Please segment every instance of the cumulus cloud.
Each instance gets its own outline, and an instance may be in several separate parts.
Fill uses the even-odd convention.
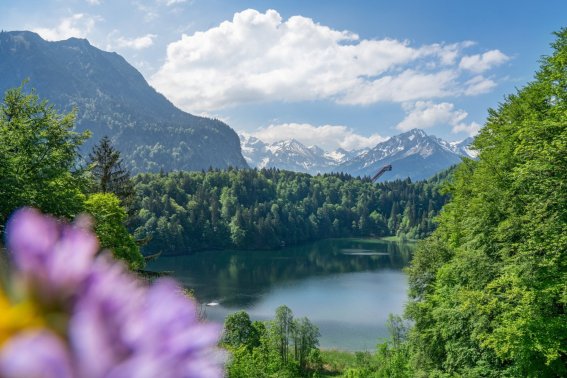
[[[460,123],[452,127],[452,133],[460,133],[462,132],[468,134],[469,136],[473,136],[477,134],[480,129],[483,126],[475,122],[472,122],[468,124],[464,123]]]
[[[467,81],[466,80],[464,94],[471,96],[489,92],[491,90],[497,85],[493,80],[485,78],[481,75],[478,75]]]
[[[467,112],[461,109],[456,109],[454,104],[446,102],[440,103],[436,103],[429,101],[418,101],[414,103],[404,103],[402,106],[406,113],[405,118],[395,127],[399,130],[406,131],[416,128],[425,129],[437,126],[450,126],[453,133],[465,133],[471,136],[476,134],[480,130],[481,125],[475,122],[466,123],[465,120],[468,116]]]
[[[330,125],[316,126],[304,123],[285,123],[283,124],[271,125],[257,130],[251,133],[243,132],[241,134],[251,135],[265,142],[272,143],[280,140],[293,138],[306,145],[316,145],[328,151],[337,149],[339,147],[349,151],[359,149],[373,147],[378,143],[387,139],[377,134],[373,134],[367,137],[356,133],[350,128],[340,125]]]
[[[39,34],[43,38],[50,41],[64,40],[72,37],[85,38],[91,32],[95,25],[96,21],[94,17],[81,13],[77,13],[60,20],[59,24],[52,28],[32,28],[31,30]]]
[[[362,39],[352,32],[335,30],[302,16],[294,16],[284,20],[276,10],[269,10],[264,13],[249,9],[235,14],[233,19],[210,29],[189,35],[183,34],[181,39],[168,45],[166,61],[149,82],[183,109],[194,112],[207,111],[250,102],[275,101],[291,102],[311,100],[327,100],[350,105],[362,105],[385,101],[401,102],[437,98],[465,93],[462,82],[468,78],[464,69],[460,69],[462,51],[474,43],[468,41],[452,44],[437,44],[414,46],[410,42],[391,39]],[[495,61],[494,54],[482,54],[479,59],[489,65]]]
[[[135,38],[127,38],[120,36],[116,36],[116,33],[110,33],[112,34],[108,37],[113,41],[107,45],[107,49],[112,50],[110,49],[116,48],[118,49],[123,48],[127,48],[131,49],[138,50],[144,49],[153,45],[154,40],[157,36],[154,34],[147,34],[143,36]]]
[[[455,109],[454,104],[446,102],[440,103],[437,104],[429,101],[420,101],[410,104],[404,104],[403,107],[406,112],[406,117],[395,127],[402,131],[407,131],[416,128],[424,129],[439,125],[457,125],[468,116],[467,112],[459,109]]]
[[[388,75],[374,81],[362,83],[354,88],[346,92],[343,98],[338,100],[339,103],[355,105],[365,105],[385,101],[401,102],[419,99],[444,97],[458,93],[458,89],[455,85],[455,80],[457,76],[454,71],[448,70],[432,73],[424,73],[409,69],[392,76]]]
[[[462,69],[471,71],[476,73],[480,73],[507,62],[510,58],[499,50],[491,50],[482,54],[471,55],[462,57],[462,58],[458,66]]]
[[[463,132],[472,135],[476,134],[481,127],[477,122],[466,123],[465,120],[468,116],[467,112],[461,109],[456,109],[454,104],[446,102],[440,103],[434,103],[430,101],[418,101],[414,103],[404,103],[402,106],[406,113],[405,118],[395,127],[399,130],[406,131],[416,128],[425,129],[437,126],[449,125],[453,133],[459,133]]]
[[[428,101],[419,101],[414,104],[404,104],[404,109],[406,112],[406,116],[396,127],[398,130],[407,131],[415,128],[424,129],[443,124],[456,125],[467,117],[468,113],[463,110],[455,109],[455,105],[445,102],[438,104]]]

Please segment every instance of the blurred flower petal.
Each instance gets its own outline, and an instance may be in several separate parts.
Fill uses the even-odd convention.
[[[12,217],[7,226],[7,241],[17,269],[26,281],[32,284],[40,294],[51,300],[53,296],[64,297],[70,294],[87,276],[94,257],[98,250],[98,241],[93,234],[81,228],[60,224],[53,218],[43,215],[34,209],[24,208],[16,212]]]
[[[28,331],[17,336],[9,340],[0,350],[0,377],[7,378],[69,378],[73,377],[68,354],[62,341],[55,335],[47,331],[43,330],[41,331]]]
[[[220,326],[199,322],[194,302],[183,294],[182,288],[174,281],[169,279],[161,280],[149,287],[132,274],[120,263],[105,255],[94,257],[98,250],[98,242],[93,234],[83,228],[64,225],[31,209],[24,209],[15,213],[8,226],[8,242],[12,252],[17,270],[32,291],[30,298],[39,300],[49,312],[53,311],[50,300],[55,299],[57,305],[64,304],[59,310],[64,311],[63,322],[56,325],[46,320],[46,326],[68,335],[69,358],[63,342],[47,331],[18,334],[8,339],[0,351],[0,377],[71,377],[70,359],[78,377],[84,378],[157,377],[221,377],[222,373],[216,347],[220,333]]]
[[[7,246],[10,251],[16,266],[21,273],[42,276],[46,269],[47,259],[53,248],[58,238],[58,227],[54,220],[43,216],[36,209],[25,208],[15,212],[9,221],[6,227]]]

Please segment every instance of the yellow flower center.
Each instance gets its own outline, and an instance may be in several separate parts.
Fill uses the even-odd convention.
[[[32,328],[41,327],[44,323],[33,303],[27,300],[14,304],[11,303],[0,287],[0,346],[11,337],[23,330]]]

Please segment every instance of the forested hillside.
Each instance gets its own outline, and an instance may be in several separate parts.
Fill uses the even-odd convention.
[[[329,174],[317,176],[274,169],[196,172],[180,172],[165,174],[142,174],[135,177],[135,184],[138,195],[132,227],[136,237],[150,240],[144,249],[149,253],[162,252],[166,254],[189,253],[194,250],[222,248],[267,249],[330,237],[395,235],[411,238],[425,238],[435,227],[433,219],[448,198],[438,192],[439,182],[447,173],[437,176],[430,181],[413,183],[409,180],[374,184],[368,179],[359,179],[343,174]]]
[[[405,315],[415,324],[404,342],[384,346],[378,354],[387,360],[384,366],[395,367],[385,375],[379,375],[385,370],[377,365],[372,376],[451,377],[566,377],[567,370],[567,28],[557,33],[553,54],[544,58],[533,82],[509,97],[496,109],[490,111],[486,125],[475,140],[474,145],[479,152],[479,161],[467,161],[459,166],[452,181],[451,200],[441,211],[439,227],[418,249],[409,271],[410,299]]]

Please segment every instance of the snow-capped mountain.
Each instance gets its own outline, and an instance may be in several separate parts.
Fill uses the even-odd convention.
[[[269,144],[262,141],[252,136],[248,136],[240,135],[242,152],[245,159],[251,167],[264,168],[270,168],[274,167],[282,169],[314,174],[331,171],[333,166],[335,167],[351,158],[353,153],[341,149],[331,152],[327,152],[317,146],[306,146],[300,142],[294,139],[290,139],[279,141]]]
[[[430,135],[419,129],[414,129],[405,133],[394,136],[371,149],[355,151],[347,151],[343,149],[327,152],[317,146],[306,146],[294,139],[284,140],[269,144],[251,136],[240,136],[242,152],[248,164],[253,167],[264,168],[274,167],[289,170],[314,174],[328,172],[343,172],[358,176],[371,176],[384,165],[391,164],[393,169],[382,176],[381,180],[391,180],[409,177],[413,180],[425,179],[444,169],[461,161],[462,157],[476,157],[475,151],[469,149],[472,137],[459,142],[448,142]]]
[[[413,180],[427,179],[440,171],[460,162],[463,157],[474,157],[473,152],[467,148],[472,139],[456,143],[450,143],[434,136],[427,135],[423,130],[414,129],[405,133],[394,136],[387,140],[378,144],[369,151],[342,164],[338,168],[342,171],[358,176],[371,176],[384,165],[391,164],[392,170],[383,175],[381,180],[388,180],[403,179],[409,177]]]
[[[455,153],[472,158],[476,158],[478,156],[478,152],[474,150],[473,151],[470,147],[474,139],[473,137],[469,137],[461,141],[455,142],[451,142],[451,145]]]

